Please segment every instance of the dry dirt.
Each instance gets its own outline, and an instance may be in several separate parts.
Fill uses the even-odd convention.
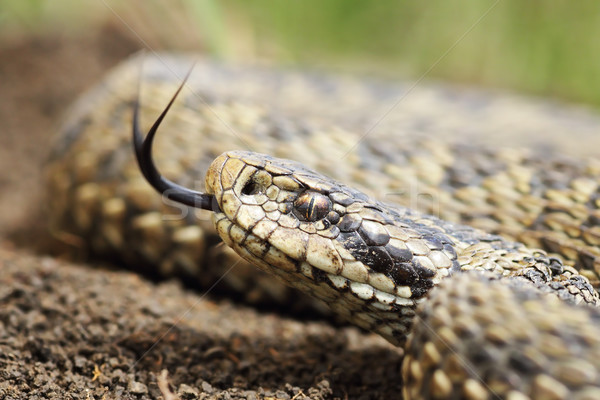
[[[174,282],[154,283],[132,273],[100,269],[59,259],[60,249],[46,236],[42,217],[44,161],[61,114],[82,90],[94,84],[112,65],[140,48],[138,42],[120,29],[109,27],[95,34],[72,37],[30,37],[0,41],[0,118],[2,125],[0,136],[0,260],[0,399],[197,399],[277,398],[281,399],[398,398],[401,383],[399,377],[401,354],[381,339],[352,328],[335,328],[324,322],[296,321],[188,290]]]

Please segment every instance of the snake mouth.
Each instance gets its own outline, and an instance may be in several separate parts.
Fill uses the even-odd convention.
[[[154,163],[152,156],[152,151],[153,141],[160,125],[184,86],[192,70],[191,68],[165,108],[153,124],[145,138],[141,131],[139,124],[140,95],[138,86],[138,94],[134,103],[132,128],[134,149],[137,162],[143,175],[150,184],[160,193],[169,199],[191,207],[203,209],[219,213],[220,209],[214,196],[210,194],[195,191],[184,187],[175,183],[161,175]]]

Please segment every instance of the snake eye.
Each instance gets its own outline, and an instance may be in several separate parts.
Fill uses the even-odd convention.
[[[321,193],[308,191],[299,196],[294,203],[294,207],[296,212],[296,215],[305,221],[314,222],[325,218],[328,214],[332,207],[331,199]]]

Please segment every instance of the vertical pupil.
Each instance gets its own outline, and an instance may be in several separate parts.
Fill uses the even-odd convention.
[[[294,204],[296,211],[300,217],[307,221],[313,222],[324,218],[330,210],[331,206],[331,201],[325,196],[319,193],[310,192],[312,193],[305,193],[298,197]]]
[[[312,217],[314,216],[315,210],[314,205],[315,207],[315,196],[311,196],[306,212],[306,219],[308,220],[312,220],[311,216]]]

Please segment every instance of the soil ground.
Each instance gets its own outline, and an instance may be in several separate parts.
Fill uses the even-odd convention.
[[[44,252],[60,253],[46,235],[41,217],[44,163],[52,136],[63,112],[79,93],[96,82],[112,65],[140,48],[136,40],[123,31],[109,26],[100,32],[68,39],[58,36],[24,38],[0,41],[0,119],[2,126],[0,137],[0,245],[0,399],[243,399],[275,398],[280,399],[330,399],[335,398],[390,399],[399,397],[401,353],[378,337],[350,328],[335,328],[324,322],[300,322],[187,290],[175,282],[153,283],[135,274],[96,268],[40,254]]]

